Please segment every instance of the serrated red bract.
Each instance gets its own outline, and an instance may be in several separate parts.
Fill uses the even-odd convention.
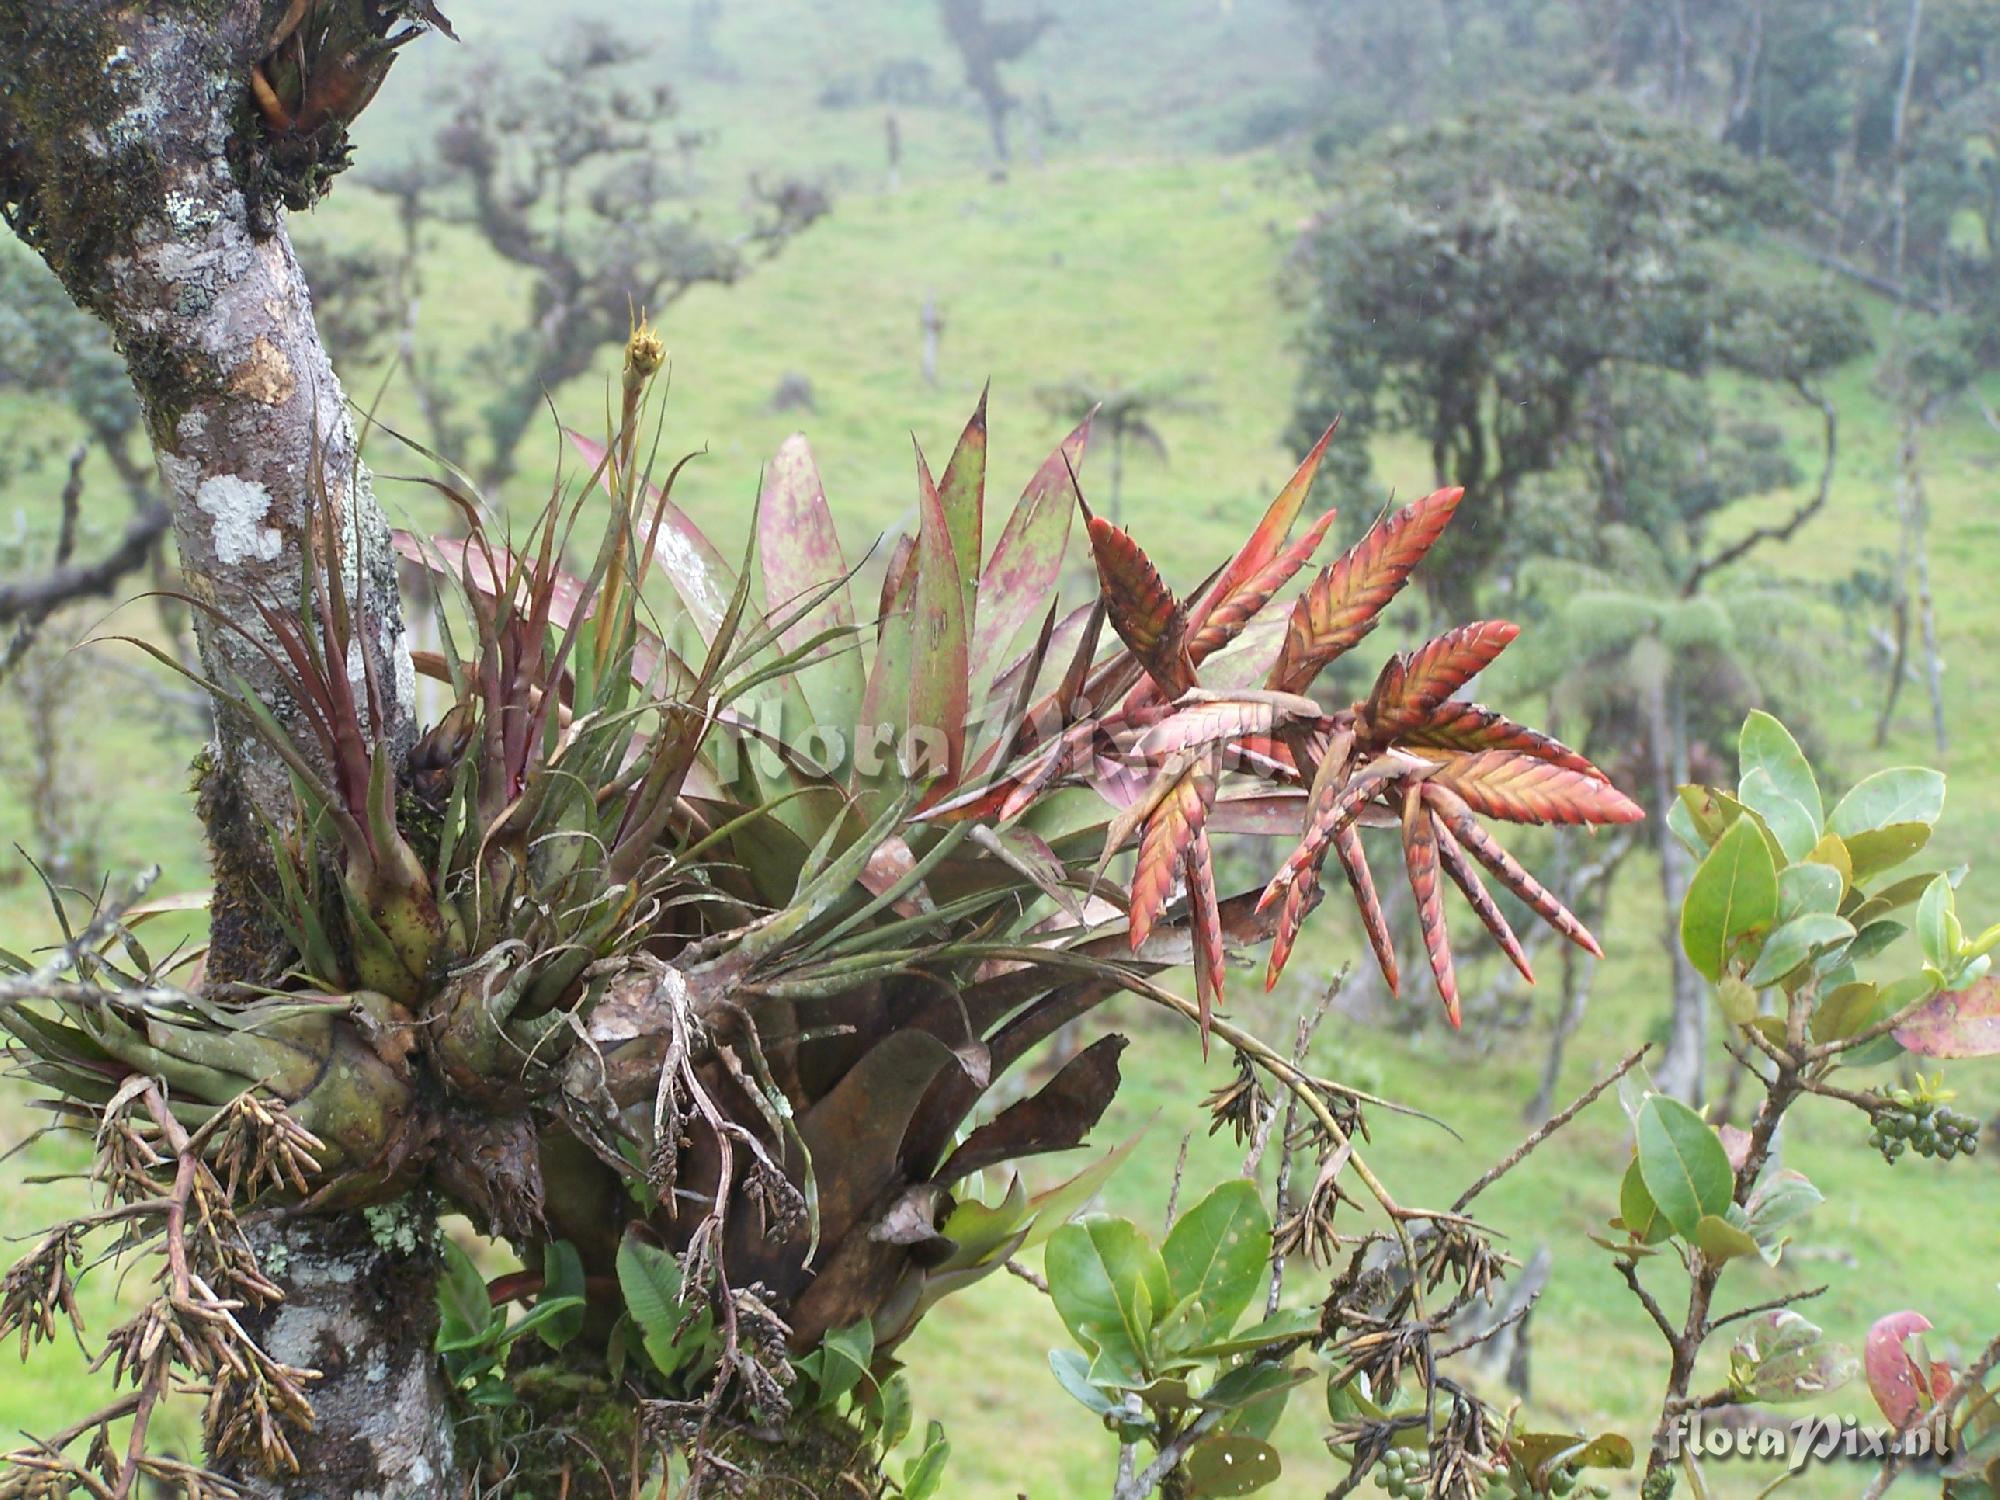
[[[1536,980],[1526,955],[1514,931],[1484,885],[1466,852],[1448,826],[1441,819],[1433,819],[1440,863],[1446,874],[1460,890],[1467,902],[1526,981],[1532,985]]]
[[[1441,534],[1464,494],[1459,487],[1438,490],[1377,523],[1356,545],[1322,573],[1297,601],[1288,622],[1285,643],[1269,684],[1285,691],[1303,691],[1329,662],[1353,646],[1371,630],[1382,609],[1404,586],[1411,571]]]
[[[1218,899],[1214,881],[1212,856],[1204,825],[1197,825],[1183,858],[1185,880],[1189,903],[1189,923],[1192,940],[1198,1009],[1198,1023],[1204,1058],[1207,1054],[1209,1033],[1213,1015],[1223,1000],[1225,960]]]
[[[1190,612],[1192,629],[1198,630],[1258,578],[1285,550],[1285,540],[1302,509],[1326,450],[1339,423],[1330,426],[1299,465],[1261,519],[1257,527]],[[1315,528],[1321,536],[1332,517],[1331,511]],[[1264,594],[1266,600],[1275,587]]]
[[[1385,667],[1365,710],[1368,735],[1377,743],[1387,745],[1402,734],[1427,722],[1436,710],[1490,663],[1518,636],[1519,627],[1504,621],[1484,621],[1454,628],[1407,654],[1399,654]]]
[[[1425,722],[1402,732],[1398,742],[1407,747],[1457,750],[1470,752],[1490,749],[1515,751],[1571,769],[1600,780],[1609,779],[1591,761],[1554,738],[1514,722],[1494,710],[1464,699],[1437,704]]]
[[[1182,772],[1145,822],[1131,885],[1129,916],[1130,945],[1137,951],[1169,902],[1187,850],[1202,830],[1213,793],[1213,780],[1202,768],[1190,767]]]
[[[1431,781],[1462,799],[1474,812],[1514,823],[1603,824],[1638,821],[1644,810],[1607,781],[1528,755],[1511,751],[1482,751],[1444,756]]]
[[[1437,829],[1416,785],[1406,787],[1402,801],[1402,832],[1406,867],[1415,901],[1421,936],[1449,1024],[1456,1030],[1461,1024],[1460,1000],[1443,912]]]
[[[1165,697],[1175,700],[1193,684],[1193,670],[1186,651],[1186,613],[1141,547],[1126,532],[1095,515],[1089,519],[1088,529],[1109,621]]]
[[[1400,994],[1400,975],[1393,937],[1382,908],[1358,830],[1349,824],[1334,835],[1333,846],[1351,890],[1367,936],[1391,995]]]
[[[1596,957],[1602,957],[1602,951],[1592,934],[1553,894],[1548,891],[1481,826],[1464,800],[1432,781],[1424,786],[1424,796],[1464,849],[1483,864],[1524,903],[1562,935]]]
[[[1189,647],[1190,658],[1197,665],[1230,643],[1309,560],[1322,542],[1337,513],[1330,509],[1309,527],[1299,539],[1283,548],[1276,556],[1218,600],[1192,632]]]

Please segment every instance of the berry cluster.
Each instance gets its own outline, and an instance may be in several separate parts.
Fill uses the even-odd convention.
[[[1581,1484],[1579,1470],[1564,1466],[1550,1474],[1546,1495],[1558,1497],[1587,1497],[1591,1500],[1606,1500],[1611,1493],[1609,1487],[1601,1483]],[[1494,1475],[1487,1488],[1488,1500],[1541,1500],[1541,1494],[1532,1489],[1528,1480],[1516,1470]]]
[[[1373,1471],[1374,1484],[1394,1500],[1422,1500],[1428,1489],[1428,1450],[1397,1447],[1391,1447],[1382,1454]]]
[[[1870,1142],[1892,1165],[1911,1147],[1920,1155],[1945,1160],[1977,1152],[1979,1121],[1946,1106],[1941,1097],[1904,1088],[1881,1092],[1881,1103],[1873,1110]]]

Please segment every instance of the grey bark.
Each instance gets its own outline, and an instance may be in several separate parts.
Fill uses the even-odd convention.
[[[145,413],[190,592],[248,632],[261,632],[253,600],[284,606],[298,599],[305,529],[318,504],[339,507],[343,570],[396,681],[396,722],[379,727],[397,739],[407,736],[410,675],[388,541],[291,245],[258,183],[259,133],[247,85],[284,0],[219,0],[142,8],[108,0],[0,0],[0,201],[12,226],[53,268],[74,300],[112,327]],[[426,1238],[413,1256],[388,1258],[354,1220],[300,1219],[281,1231],[287,1300],[268,1320],[266,1349],[279,1360],[322,1370],[313,1394],[320,1421],[298,1444],[304,1475],[256,1491],[280,1497],[456,1495],[448,1414],[431,1350],[436,1262]],[[221,711],[203,808],[218,868],[211,978],[261,978],[270,944],[251,888],[264,865],[258,813],[282,823],[292,811],[289,780],[232,711]],[[270,661],[227,627],[197,616],[204,669],[289,718],[296,710]]]
[[[428,1211],[414,1210],[395,1224],[357,1215],[284,1221],[256,1232],[259,1255],[286,1286],[286,1301],[247,1322],[273,1357],[321,1372],[310,1393],[318,1425],[298,1445],[302,1473],[280,1481],[241,1471],[232,1475],[260,1500],[452,1500],[471,1492],[451,1421],[440,1363],[432,1349],[437,1330],[435,1225]],[[370,1224],[384,1226],[379,1239]]]

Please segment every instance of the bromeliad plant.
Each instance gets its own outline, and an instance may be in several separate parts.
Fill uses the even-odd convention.
[[[1079,1145],[1115,1091],[1122,1037],[1099,1037],[1037,1091],[971,1128],[992,1085],[1056,1030],[1123,990],[1171,1007],[1238,1054],[1238,1112],[1268,1111],[1267,1079],[1298,1100],[1298,1144],[1332,1153],[1387,1211],[1406,1260],[1421,1264],[1410,1221],[1354,1148],[1365,1097],[1307,1072],[1227,1019],[1228,953],[1269,941],[1274,984],[1336,859],[1392,984],[1395,960],[1360,829],[1395,830],[1439,995],[1458,1021],[1441,883],[1455,883],[1513,961],[1527,965],[1481,869],[1578,944],[1595,943],[1479,821],[1596,824],[1640,815],[1582,756],[1457,694],[1515,635],[1484,621],[1391,656],[1365,700],[1328,710],[1308,690],[1367,634],[1452,517],[1460,492],[1442,489],[1384,518],[1283,607],[1273,603],[1324,542],[1331,512],[1293,536],[1327,441],[1310,453],[1234,557],[1185,596],[1171,591],[1133,537],[1090,513],[1077,484],[1088,420],[1038,469],[989,552],[984,400],[938,478],[917,454],[918,528],[888,556],[878,603],[863,608],[805,441],[789,440],[764,474],[744,563],[732,567],[651,474],[640,443],[661,349],[645,329],[633,337],[607,442],[573,436],[590,481],[554,499],[519,539],[492,537],[470,484],[432,480],[463,517],[464,536],[397,542],[444,583],[439,652],[416,665],[449,687],[453,705],[405,754],[382,733],[397,671],[361,628],[342,515],[324,504],[297,602],[260,601],[263,650],[292,683],[289,706],[208,682],[292,768],[301,815],[271,837],[272,909],[292,952],[261,995],[181,996],[110,909],[48,966],[0,988],[0,1022],[73,1117],[131,1134],[150,1183],[170,1160],[201,1177],[221,1131],[310,1143],[311,1170],[272,1189],[311,1208],[359,1208],[429,1189],[514,1246],[529,1269],[492,1287],[493,1301],[544,1296],[531,1340],[466,1306],[448,1319],[448,1356],[463,1390],[493,1396],[492,1371],[540,1346],[580,1374],[559,1388],[572,1413],[639,1397],[646,1437],[689,1453],[695,1474],[744,1461],[745,1433],[783,1417],[863,1328],[872,1382],[926,1309],[1055,1229],[1096,1185],[1090,1174],[1038,1203],[1018,1190],[988,1205],[965,1186],[988,1168]],[[1,1327],[35,1340],[69,1296],[71,1258],[45,1254],[12,1277]],[[245,1423],[234,1385],[215,1382],[214,1452],[283,1465],[288,1386],[271,1419]],[[1298,841],[1264,889],[1220,892],[1210,838],[1231,831]],[[251,1179],[203,1196],[194,1222],[143,1192],[113,1212],[166,1236],[225,1235]],[[31,1461],[124,1494],[142,1461],[51,1445]],[[1068,613],[1051,604],[1078,516],[1097,569],[1097,597]],[[170,1339],[136,1370],[149,1405],[174,1368],[203,1379],[212,1369]],[[610,504],[600,538],[572,568],[597,488]],[[238,1329],[213,1335],[254,1367],[254,1343]],[[1193,1002],[1159,980],[1192,962]]]

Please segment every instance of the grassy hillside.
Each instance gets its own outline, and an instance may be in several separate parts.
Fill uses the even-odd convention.
[[[1204,409],[1165,421],[1171,463],[1136,458],[1127,474],[1126,515],[1176,581],[1196,578],[1242,534],[1292,465],[1279,442],[1295,371],[1275,273],[1311,193],[1278,150],[1232,156],[1215,150],[1304,87],[1305,63],[1287,42],[1282,1],[1161,0],[1162,25],[1128,32],[1105,3],[1070,7],[1040,66],[1075,135],[1056,142],[1049,167],[993,182],[981,168],[981,122],[955,99],[919,113],[904,190],[879,190],[879,112],[812,105],[830,71],[866,72],[872,59],[925,52],[948,80],[956,64],[935,52],[930,6],[906,0],[831,21],[836,8],[735,0],[717,38],[743,79],[683,78],[690,120],[719,128],[716,176],[769,161],[803,161],[849,183],[832,217],[738,289],[693,294],[666,326],[675,366],[666,447],[706,449],[678,496],[725,547],[740,543],[760,460],[795,426],[808,430],[854,557],[909,515],[911,430],[934,452],[948,444],[985,381],[993,382],[991,482],[1004,503],[1062,431],[1033,388],[1075,373],[1108,383],[1171,369],[1205,374]],[[1914,1305],[1960,1350],[2000,1327],[2000,1151],[1943,1167],[1908,1159],[1891,1172],[1868,1150],[1858,1121],[1806,1113],[1786,1149],[1830,1197],[1781,1271],[1741,1274],[1745,1301],[1827,1281],[1813,1317],[1852,1343],[1881,1312]],[[1611,1214],[1627,1148],[1623,1116],[1607,1100],[1482,1202],[1523,1259],[1546,1241],[1557,1263],[1534,1327],[1536,1422],[1641,1431],[1664,1371],[1645,1321],[1586,1234]],[[1053,1387],[1044,1357],[1063,1337],[1045,1301],[1004,1275],[942,1309],[909,1346],[920,1416],[942,1416],[954,1438],[953,1496],[1049,1499],[1108,1491],[1112,1441]],[[2000,728],[1991,574],[2000,561],[2000,523],[1989,500],[2000,439],[1969,412],[1951,412],[1928,447],[1937,594],[1954,735],[1945,859],[1975,862],[1963,899],[1982,922],[2000,906],[2000,768],[1985,751]],[[1413,1121],[1384,1120],[1373,1157],[1406,1201],[1443,1202],[1516,1139],[1541,1056],[1542,1027],[1465,1042],[1431,1029],[1403,1038],[1334,1021],[1316,1045],[1320,1069],[1433,1110],[1465,1140]],[[192,748],[108,662],[121,648],[96,646],[72,660],[94,717],[77,754],[104,809],[106,869],[163,863],[166,889],[200,884],[199,844],[182,785]],[[1229,1072],[1220,1056],[1203,1068],[1191,1036],[1125,1005],[1137,1041],[1105,1141],[1153,1120],[1142,1149],[1105,1195],[1111,1209],[1156,1218],[1183,1132],[1192,1129],[1188,1193],[1237,1169],[1228,1140],[1205,1137],[1198,1099]],[[1838,379],[1843,461],[1828,512],[1764,565],[1823,583],[1847,572],[1856,546],[1892,547],[1896,431],[1864,365]],[[1593,1010],[1565,1065],[1565,1095],[1654,1031],[1666,1002],[1653,871],[1635,860],[1617,893]],[[1914,687],[1887,752],[1867,747],[1878,683],[1858,671],[1857,631],[1818,604],[1822,672],[1810,706],[1837,783],[1894,760],[1933,759]],[[513,310],[521,289],[465,235],[446,230],[432,252],[422,335],[433,348],[466,349]],[[89,1399],[81,1359],[56,1359],[0,1381],[0,1428],[49,1425]],[[41,1141],[15,1159],[0,1187],[0,1228],[24,1235],[76,1197],[74,1186],[20,1186],[20,1176],[81,1166],[81,1144]],[[1236,1005],[1273,1035],[1354,944],[1329,908],[1287,988],[1267,1003],[1239,982]],[[394,86],[362,149],[381,160],[421,142],[425,95],[453,60],[420,55]],[[1293,1471],[1273,1495],[1318,1496],[1336,1480],[1305,1396],[1287,1423]],[[380,200],[344,185],[308,231],[336,244],[383,233]],[[16,949],[51,930],[30,881],[0,884],[0,933]],[[0,515],[47,527],[58,477],[46,468],[0,493]],[[918,376],[918,308],[930,292],[948,318],[938,387]],[[480,24],[500,46],[535,45],[538,9],[516,0]],[[0,411],[0,433],[65,433],[61,409],[15,398]],[[557,456],[553,433],[531,445],[512,503],[545,495]],[[773,416],[768,395],[787,371],[813,380],[817,411]],[[1404,494],[1428,481],[1414,448],[1384,447],[1377,471]],[[0,1151],[24,1139],[37,1120],[13,1086],[0,1096]],[[384,502],[409,525],[436,519],[422,489],[383,481]],[[604,404],[601,377],[553,394],[586,427]],[[1860,1489],[1852,1472],[1827,1471],[1786,1491],[1830,1498]],[[1794,497],[1777,493],[1737,507],[1725,530],[1783,512]],[[27,827],[17,786],[0,784],[0,835]],[[115,1278],[98,1274],[92,1329],[106,1327]],[[417,466],[380,440],[370,459],[383,474]],[[2000,1104],[1990,1073],[1969,1106],[1990,1116]],[[1752,1494],[1743,1472],[1719,1477],[1719,1495]],[[1803,462],[1815,434],[1802,419],[1791,430]],[[410,419],[403,393],[391,386],[385,414]],[[1849,1391],[1831,1407],[1866,1414],[1866,1397]],[[0,717],[0,748],[20,733],[18,717]],[[144,605],[114,618],[146,629]],[[1486,691],[1507,702],[1504,669]]]

